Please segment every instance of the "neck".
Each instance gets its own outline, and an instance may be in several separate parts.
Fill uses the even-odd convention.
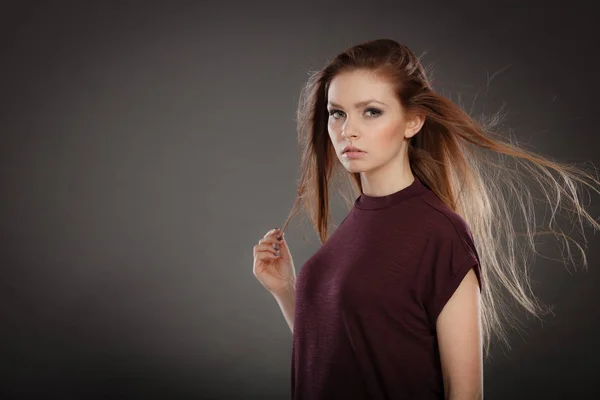
[[[415,179],[406,156],[399,162],[391,162],[383,166],[376,170],[367,171],[360,174],[363,193],[369,196],[377,197],[384,196],[397,192],[410,185]]]

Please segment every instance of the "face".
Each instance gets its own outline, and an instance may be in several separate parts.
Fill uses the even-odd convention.
[[[407,146],[407,140],[419,131],[423,122],[418,119],[408,120],[391,84],[371,72],[364,70],[356,70],[351,72],[345,72],[334,77],[328,91],[328,128],[329,136],[339,160],[349,172],[366,172],[377,169],[385,165],[405,162]],[[350,144],[363,152],[343,154],[343,149]]]

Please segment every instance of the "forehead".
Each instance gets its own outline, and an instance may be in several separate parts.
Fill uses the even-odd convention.
[[[366,98],[375,98],[382,101],[389,102],[395,98],[395,94],[393,86],[385,79],[373,72],[365,70],[355,70],[338,74],[332,80],[329,86],[328,93],[328,100],[342,104],[347,103],[352,104],[356,101],[360,101]]]

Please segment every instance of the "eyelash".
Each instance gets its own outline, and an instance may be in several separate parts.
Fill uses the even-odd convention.
[[[375,108],[368,108],[364,110],[374,112],[375,115],[374,115],[368,118],[374,118],[382,114],[382,111]],[[343,112],[339,110],[333,110],[329,111],[329,116],[333,117],[334,114],[338,112],[342,112],[341,113]],[[333,118],[336,119],[338,118]]]

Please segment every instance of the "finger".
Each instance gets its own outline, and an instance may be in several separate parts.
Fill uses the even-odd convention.
[[[263,251],[258,251],[255,256],[255,260],[263,262],[264,261],[268,259],[273,260],[277,260],[281,257],[274,254],[268,250],[261,250]],[[256,264],[255,262],[255,266],[256,268]]]
[[[276,244],[276,243],[281,245],[283,243],[281,240],[277,240],[275,237],[271,236],[270,237],[261,239],[258,243],[259,245],[262,244]]]
[[[260,257],[265,258],[274,259],[278,259],[279,257],[279,256],[268,251],[261,251],[263,252],[259,252],[260,256]]]
[[[283,239],[284,233],[278,228],[272,232],[270,236],[274,237],[279,241]]]
[[[269,269],[271,262],[278,262],[279,257],[267,251],[260,251],[255,259],[253,267],[253,272],[256,274],[267,269]]]
[[[277,254],[280,250],[279,248],[279,250],[274,247],[274,244],[270,244],[266,243],[264,244],[263,244],[255,246],[255,253],[257,253],[261,251],[268,251],[274,254]]]
[[[264,238],[265,238],[269,237],[273,235],[280,230],[277,228],[273,228],[275,229],[272,229],[266,233],[263,237]]]

